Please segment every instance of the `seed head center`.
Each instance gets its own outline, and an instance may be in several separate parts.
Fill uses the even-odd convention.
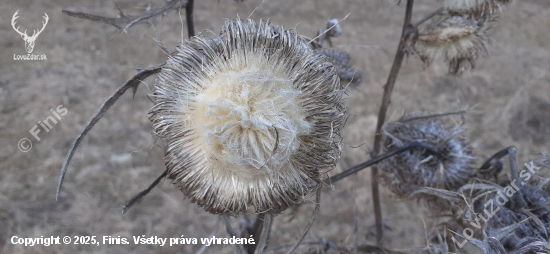
[[[264,168],[268,171],[277,167],[278,164],[282,165],[298,147],[298,136],[307,132],[311,125],[305,119],[304,109],[300,106],[301,92],[293,89],[291,81],[284,79],[282,75],[260,69],[260,67],[255,66],[238,71],[229,71],[217,73],[211,80],[210,86],[205,87],[197,97],[195,104],[195,110],[190,114],[192,121],[202,138],[199,142],[206,154],[209,161],[225,168],[236,168],[257,171]],[[275,156],[278,159],[269,159]]]

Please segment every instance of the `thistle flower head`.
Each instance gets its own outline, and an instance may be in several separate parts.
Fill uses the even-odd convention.
[[[418,141],[437,147],[441,157],[436,156],[421,148],[409,150],[389,158],[379,163],[379,168],[382,172],[382,182],[395,194],[400,197],[406,197],[422,187],[428,187],[449,190],[455,190],[465,184],[473,174],[475,170],[475,159],[472,154],[472,150],[463,134],[464,124],[455,124],[449,116],[432,116],[420,114],[411,114],[404,116],[397,121],[386,125],[383,129],[385,137],[384,146],[386,150],[403,146],[411,142]],[[428,201],[428,205],[437,208],[437,200],[433,200],[433,195],[420,195],[415,196]]]
[[[278,213],[300,200],[316,188],[316,184],[321,181],[323,169],[332,169],[340,156],[340,142],[339,131],[343,124],[345,109],[340,102],[343,90],[335,69],[325,58],[314,54],[304,39],[295,33],[261,20],[258,24],[252,21],[228,20],[224,25],[219,36],[212,38],[201,35],[185,42],[170,56],[160,74],[154,91],[155,105],[149,112],[155,134],[166,140],[165,159],[168,175],[186,196],[210,213],[232,213],[254,207],[256,213]]]
[[[490,27],[489,22],[492,20],[488,18],[480,18],[476,19],[466,16],[452,16],[446,15],[441,18],[432,24],[424,31],[419,34],[417,44],[421,57],[428,66],[435,58],[442,58],[449,62],[449,72],[455,74],[471,69],[475,67],[475,61],[480,54],[487,54],[487,46],[492,40],[487,31]]]

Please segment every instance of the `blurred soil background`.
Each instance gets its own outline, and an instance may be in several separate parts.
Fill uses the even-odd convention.
[[[60,12],[64,9],[115,17],[118,12],[112,0],[85,1],[53,0],[2,0],[0,7],[0,253],[195,253],[202,245],[159,246],[155,245],[65,245],[24,247],[10,243],[10,237],[89,236],[122,236],[132,241],[132,236],[185,237],[209,237],[219,216],[209,214],[190,202],[168,181],[164,181],[124,216],[120,210],[129,199],[146,187],[164,171],[162,142],[151,136],[151,124],[146,113],[153,104],[146,96],[155,83],[152,76],[139,88],[134,99],[129,91],[111,108],[82,142],[71,163],[59,201],[54,200],[62,163],[74,139],[104,100],[136,73],[135,69],[161,64],[167,57],[149,36],[154,36],[170,49],[174,49],[182,37],[187,38],[187,28],[175,11],[155,20],[154,28],[138,24],[122,35],[112,26],[66,16]],[[403,112],[422,111],[436,113],[468,108],[465,118],[469,138],[480,161],[506,146],[517,145],[520,165],[550,148],[550,0],[517,0],[506,6],[490,32],[495,40],[488,57],[479,58],[475,69],[458,78],[447,75],[447,65],[439,60],[426,69],[414,56],[405,60],[399,75],[388,115],[395,121]],[[313,38],[331,17],[340,19],[352,13],[341,25],[343,34],[332,41],[336,48],[350,53],[355,69],[363,72],[363,84],[348,89],[345,102],[350,116],[342,134],[346,143],[340,162],[333,174],[368,159],[384,84],[391,66],[401,31],[405,7],[392,0],[270,0],[247,0],[241,3],[230,0],[198,0],[195,4],[194,16],[196,32],[210,30],[217,34],[226,19],[238,16],[245,18],[257,7],[251,16],[254,20],[265,19]],[[304,242],[311,243],[323,238],[346,247],[352,246],[355,207],[357,211],[359,244],[374,244],[375,238],[370,186],[370,173],[367,169],[334,185],[333,189],[323,189],[320,213]],[[425,209],[414,201],[398,200],[386,188],[381,188],[384,218],[387,226],[384,245],[393,249],[424,247],[426,243],[423,218],[429,229],[433,222]],[[296,241],[310,218],[314,205],[310,202],[291,209],[275,218],[269,249],[282,253]],[[47,54],[47,61],[14,61],[13,54],[26,54],[23,40],[12,28],[10,22],[15,10],[19,10],[18,24],[29,32],[40,27],[45,11],[50,19],[44,31],[38,37],[33,54]],[[46,119],[59,104],[69,111],[49,132],[41,131],[39,143],[28,132],[39,121]],[[442,6],[442,0],[416,0],[413,12],[413,22]],[[129,14],[141,13],[149,1],[116,0],[120,8]],[[235,253],[232,245],[213,245],[205,253]],[[34,144],[26,154],[18,149],[18,140],[28,137]],[[225,229],[221,226],[215,236],[226,237]],[[238,227],[236,218],[232,218],[234,229]],[[164,2],[156,0],[151,3],[157,6]]]

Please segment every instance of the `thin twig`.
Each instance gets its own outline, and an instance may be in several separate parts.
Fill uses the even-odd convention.
[[[195,36],[195,31],[194,27],[193,16],[194,0],[187,0],[187,3],[185,7],[186,11],[186,21],[188,30],[188,34],[189,38]]]
[[[58,200],[59,193],[61,189],[68,166],[78,146],[85,136],[102,117],[109,108],[130,88],[132,88],[134,96],[138,87],[142,82],[143,80],[152,75],[160,72],[161,69],[164,65],[164,63],[156,67],[142,69],[134,76],[115,91],[100,107],[92,117],[86,125],[79,135],[74,141],[71,147],[63,164],[56,194],[56,200]]]
[[[322,33],[318,35],[314,38],[309,41],[308,44],[312,42],[323,35],[328,32],[333,28],[337,26],[340,22],[344,21],[351,13],[351,12],[347,14],[343,19],[339,21],[335,24],[326,30]]]
[[[416,27],[420,25],[426,21],[430,19],[444,11],[446,9],[443,7],[431,13],[423,18],[419,21],[415,23],[411,24]]]
[[[314,222],[316,217],[318,214],[320,207],[321,192],[321,188],[318,188],[316,194],[316,205],[312,216],[301,237],[297,243],[293,246],[291,250],[290,250],[286,253],[289,254],[293,253],[296,249],[301,243],[309,231]]]
[[[252,226],[252,228],[247,228],[248,234],[247,236],[242,235],[242,237],[249,237],[252,235],[255,242],[255,243],[259,242],[260,238],[262,235],[265,218],[266,214],[265,213],[261,213],[259,214],[258,214]],[[248,254],[254,254],[255,250],[256,250],[257,244],[247,244],[249,245],[245,245],[245,249]]]
[[[375,157],[380,152],[382,139],[381,130],[384,124],[388,107],[390,103],[391,96],[399,70],[401,66],[405,53],[403,49],[407,42],[407,37],[410,31],[413,4],[414,0],[407,0],[406,10],[402,32],[400,40],[392,67],[385,86],[384,87],[384,92],[376,126],[373,148],[372,157]],[[380,244],[383,237],[383,230],[381,209],[380,202],[379,184],[377,179],[378,169],[375,165],[371,170],[372,192],[376,224],[377,239],[377,243]]]
[[[510,169],[512,177],[512,183],[517,184],[519,179],[519,175],[517,167],[516,155],[517,151],[516,147],[510,146],[499,151],[486,160],[483,164],[478,171],[487,170],[492,165],[494,160],[499,160],[504,156],[508,155],[509,159]],[[515,202],[513,202],[514,207],[511,209],[518,210],[526,206],[526,203],[521,192],[521,187],[523,186],[519,186],[518,192],[514,194],[513,198]]]
[[[509,146],[499,151],[493,155],[484,162],[480,168],[480,170],[484,170],[488,169],[491,165],[493,160],[498,160],[507,155],[509,151],[509,149],[513,147],[514,146]]]
[[[260,239],[258,243],[256,243],[256,248],[254,254],[262,254],[266,248],[268,244],[270,237],[271,226],[272,224],[273,219],[273,215],[269,214],[264,215],[263,227],[262,225],[261,235]]]
[[[226,231],[230,238],[231,237],[237,236],[236,235],[230,224],[229,217],[228,215],[223,215],[221,216],[224,221],[226,227]],[[237,254],[245,254],[245,252],[243,246],[240,244],[235,244],[235,246]]]
[[[353,240],[353,251],[354,253],[358,253],[358,212],[355,195],[354,196],[354,221]]]
[[[407,151],[411,149],[419,148],[426,149],[430,153],[438,157],[442,157],[436,147],[417,141],[409,143],[404,146],[391,150],[381,155],[375,157],[368,161],[362,163],[358,165],[352,167],[330,178],[325,181],[326,184],[333,184],[338,181],[348,176],[356,173],[361,170],[373,165],[394,155]]]
[[[214,226],[213,230],[209,237],[211,239],[217,232],[221,223],[222,219],[222,218],[220,215],[217,220],[215,225]],[[201,254],[205,251],[208,246],[207,247],[206,242],[199,250],[196,254]]]
[[[512,183],[517,184],[519,184],[519,175],[517,167],[516,157],[517,149],[517,148],[513,146],[509,148],[508,153],[510,168],[512,176]],[[512,205],[514,210],[518,210],[522,209],[527,205],[523,196],[521,192],[521,186],[522,188],[521,184],[518,188],[517,193],[514,194],[513,198],[515,202]]]
[[[149,35],[157,44],[162,51],[167,55],[171,55],[172,52],[161,43],[163,42],[161,42],[156,38]]]
[[[423,120],[427,119],[436,118],[454,115],[461,115],[466,113],[468,111],[464,110],[460,110],[462,111],[449,112],[445,113],[435,114],[424,116],[420,116],[408,118],[405,119],[400,121],[400,123],[413,122],[411,121]]]
[[[168,174],[168,170],[165,170],[162,175],[161,175],[146,189],[140,192],[135,196],[124,206],[122,210],[122,214],[125,214],[133,205],[139,201],[145,196]]]

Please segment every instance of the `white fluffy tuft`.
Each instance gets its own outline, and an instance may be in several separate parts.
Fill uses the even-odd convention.
[[[340,138],[339,131],[343,125],[345,108],[340,102],[344,90],[332,64],[312,51],[305,40],[294,32],[263,22],[228,20],[219,36],[212,39],[202,35],[185,42],[170,57],[160,74],[154,93],[155,105],[150,112],[155,134],[166,140],[165,159],[168,175],[186,196],[209,212],[226,214],[247,210],[251,205],[257,213],[279,213],[316,189],[322,181],[323,170],[332,169],[340,156]]]

